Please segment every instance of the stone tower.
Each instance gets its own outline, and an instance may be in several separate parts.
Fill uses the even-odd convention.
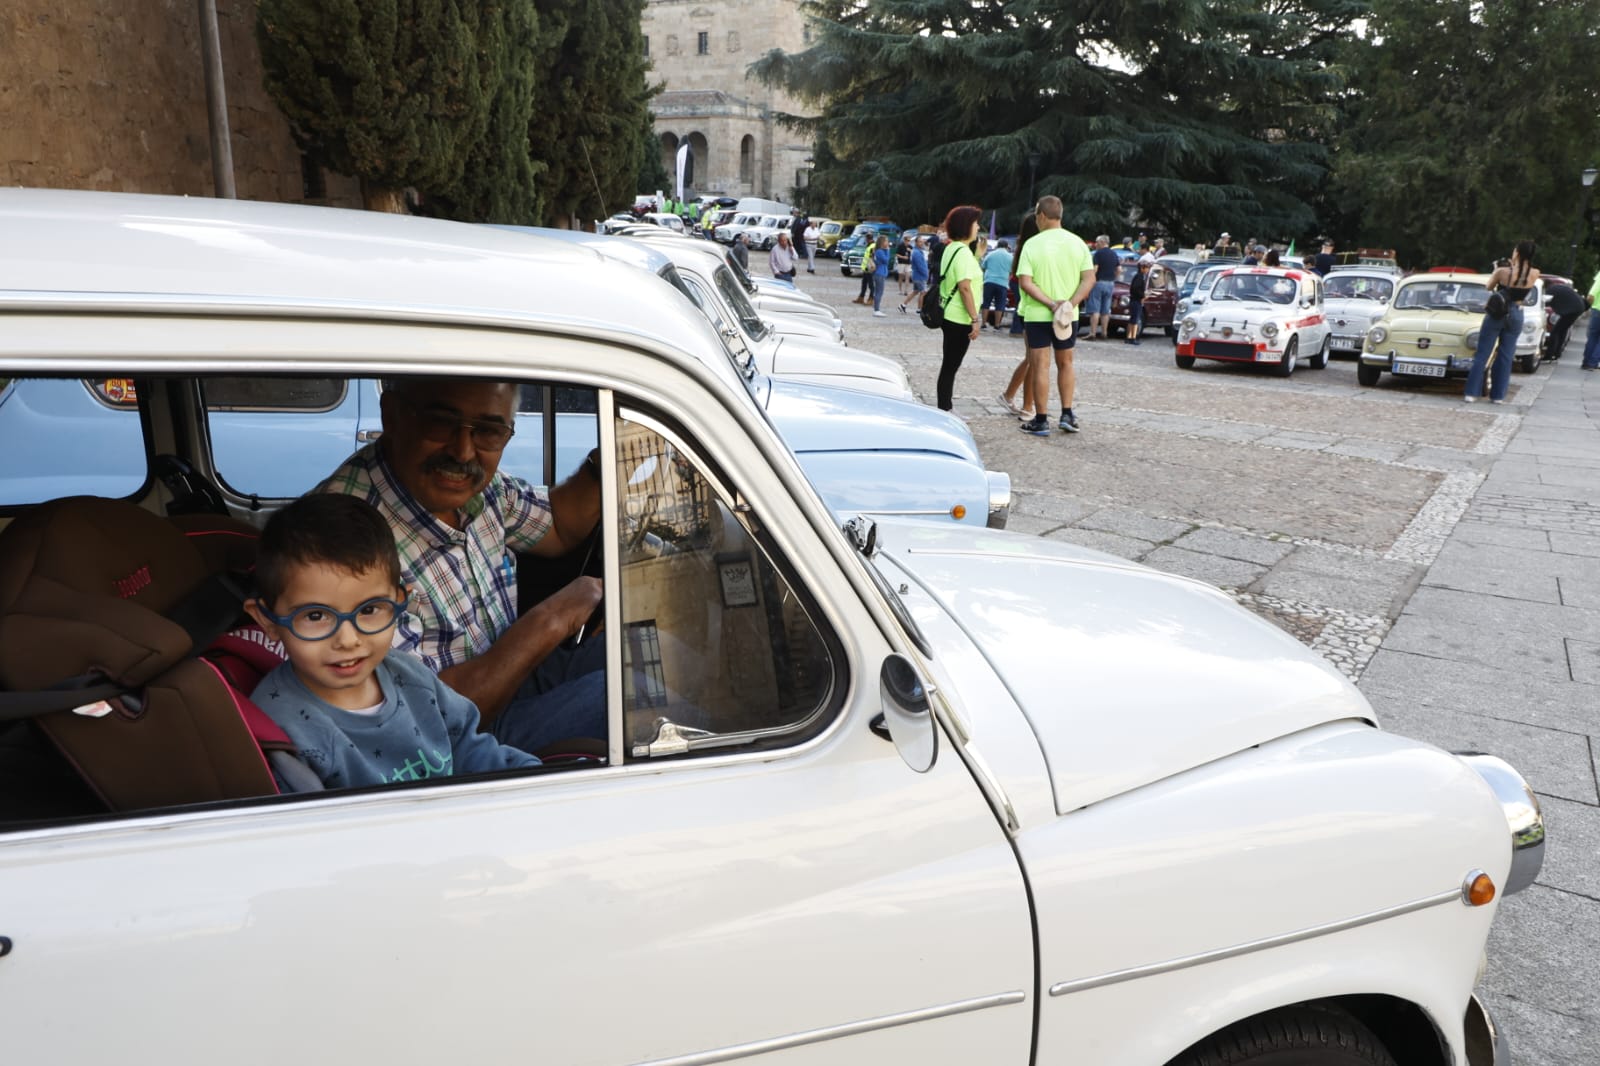
[[[687,142],[692,159],[685,180],[685,195],[759,196],[789,201],[805,184],[811,167],[812,145],[800,134],[779,125],[774,116],[779,112],[798,113],[797,101],[747,75],[747,66],[773,49],[797,53],[810,45],[810,32],[795,0],[647,0],[642,17],[644,46],[653,66],[650,77],[665,83],[665,89],[652,100],[654,123],[668,174],[675,174],[677,148]]]

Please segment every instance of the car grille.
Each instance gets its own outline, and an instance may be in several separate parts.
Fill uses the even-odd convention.
[[[1194,355],[1201,356],[1241,359],[1254,359],[1254,344],[1205,340],[1195,340],[1194,345]]]

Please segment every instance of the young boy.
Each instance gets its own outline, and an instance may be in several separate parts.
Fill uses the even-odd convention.
[[[296,500],[270,518],[259,541],[256,574],[259,597],[245,603],[250,615],[286,649],[288,660],[266,676],[251,697],[285,731],[326,788],[350,788],[536,765],[539,759],[478,732],[479,715],[475,705],[443,684],[420,660],[402,653],[387,657],[394,628],[403,616],[409,592],[400,585],[400,564],[391,527],[371,504],[350,495],[317,493]]]

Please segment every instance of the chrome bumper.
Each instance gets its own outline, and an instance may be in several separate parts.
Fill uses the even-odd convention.
[[[1538,800],[1530,785],[1509,763],[1495,756],[1472,752],[1462,752],[1457,755],[1486,781],[1500,803],[1508,823],[1511,851],[1511,863],[1505,884],[1501,886],[1501,895],[1510,895],[1531,886],[1542,868],[1546,833]]]
[[[988,483],[989,506],[986,524],[989,528],[1002,529],[1006,526],[1012,501],[1011,481],[1008,473],[985,470]]]
[[[1511,1060],[1508,1041],[1503,1031],[1496,1026],[1487,1008],[1475,994],[1470,997],[1464,1021],[1467,1066],[1510,1066]]]

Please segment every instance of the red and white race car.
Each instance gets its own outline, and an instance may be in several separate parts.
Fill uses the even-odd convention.
[[[1302,358],[1314,369],[1323,369],[1328,364],[1331,330],[1325,315],[1322,278],[1309,270],[1243,266],[1229,270],[1217,281],[1205,305],[1185,317],[1179,327],[1175,357],[1178,368],[1192,369],[1197,358],[1272,365],[1280,376],[1289,376]]]

